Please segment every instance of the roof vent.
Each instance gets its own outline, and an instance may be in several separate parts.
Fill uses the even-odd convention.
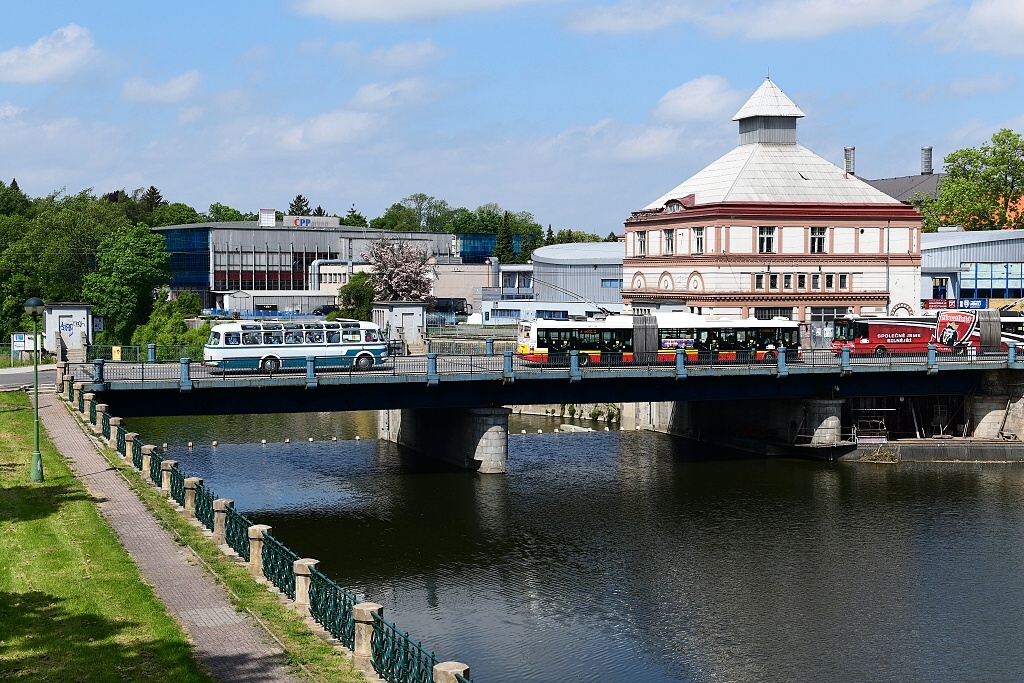
[[[932,156],[932,146],[923,146],[921,149],[921,175],[930,175],[933,173]]]
[[[851,175],[855,175],[855,147],[850,146],[844,148],[844,169],[847,174]]]

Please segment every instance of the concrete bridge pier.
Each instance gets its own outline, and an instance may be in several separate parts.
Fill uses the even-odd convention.
[[[508,417],[512,410],[502,407],[463,409],[400,409],[379,411],[379,438],[400,444],[428,456],[456,466],[482,473],[505,473],[508,448]]]

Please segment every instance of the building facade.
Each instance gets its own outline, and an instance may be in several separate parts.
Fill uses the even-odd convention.
[[[963,231],[955,228],[922,235],[922,271],[920,297],[929,309],[952,308],[1019,308],[1024,298],[1024,230]]]
[[[768,78],[733,118],[739,125],[739,146],[640,210],[626,221],[623,300],[633,312],[680,311],[736,317],[783,317],[815,324],[817,329],[826,330],[829,319],[849,313],[872,315],[916,314],[920,310],[921,218],[915,209],[874,188],[797,143],[796,125],[803,112]]]

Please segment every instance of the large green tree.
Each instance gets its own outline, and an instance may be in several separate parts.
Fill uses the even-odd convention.
[[[94,311],[104,316],[105,325],[104,337],[111,342],[128,343],[136,326],[147,320],[152,309],[154,288],[171,281],[170,256],[165,247],[163,237],[153,232],[145,225],[115,230],[100,243],[97,253],[97,270],[86,275],[82,287],[83,298],[94,305]]]
[[[295,216],[308,216],[311,212],[309,201],[303,195],[298,194],[289,205],[288,215]]]
[[[382,216],[372,219],[369,224],[370,229],[403,232],[412,232],[419,231],[420,224],[414,210],[400,203],[395,203],[388,208]]]
[[[370,274],[365,272],[360,272],[354,274],[347,284],[340,287],[338,293],[340,306],[340,310],[335,317],[341,317],[368,321],[372,320],[372,307],[374,299],[374,290]]]
[[[131,345],[142,346],[152,343],[159,345],[181,345],[198,346],[203,344],[209,335],[210,327],[208,322],[193,328],[186,325],[186,319],[195,318],[201,313],[201,303],[199,297],[191,292],[180,292],[176,299],[171,299],[166,288],[160,287],[150,315],[147,321],[136,328],[131,337]]]
[[[148,224],[152,227],[157,227],[171,225],[178,225],[198,223],[202,222],[206,219],[191,206],[178,202],[163,205],[154,210],[151,216]]]
[[[1024,198],[1024,138],[1009,129],[1002,129],[992,136],[991,141],[978,148],[966,148],[952,152],[944,159],[946,176],[942,181],[937,199],[916,196],[916,202],[922,214],[924,231],[934,231],[941,225],[959,225],[968,230],[1015,229],[1024,227],[1024,213],[1021,209],[1021,203]]]

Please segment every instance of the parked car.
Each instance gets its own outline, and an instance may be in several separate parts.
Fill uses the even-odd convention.
[[[338,306],[334,305],[325,305],[327,304],[316,307],[312,311],[312,315],[325,316],[330,313],[340,310]]]

